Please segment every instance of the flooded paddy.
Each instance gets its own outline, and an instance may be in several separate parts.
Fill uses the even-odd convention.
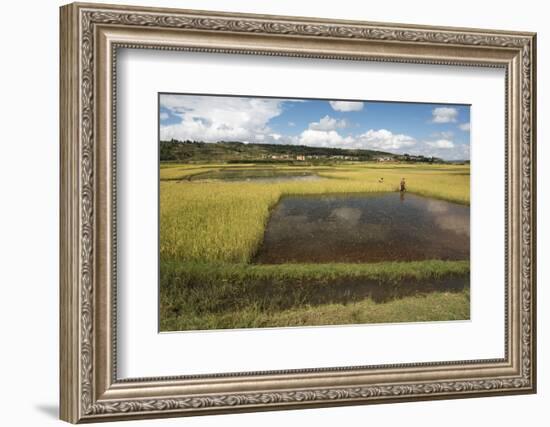
[[[190,177],[191,181],[215,180],[228,181],[251,181],[261,183],[279,182],[288,181],[311,181],[323,179],[311,171],[297,170],[292,170],[261,168],[263,169],[234,169],[214,170],[194,175]]]
[[[423,197],[407,193],[386,193],[354,194],[307,196],[293,196],[283,197],[274,209],[266,229],[263,242],[254,258],[254,262],[264,264],[299,263],[409,261],[436,259],[443,260],[468,260],[470,255],[470,210],[469,206]]]

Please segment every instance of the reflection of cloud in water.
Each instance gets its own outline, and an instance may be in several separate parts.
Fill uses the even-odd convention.
[[[444,202],[436,200],[428,200],[426,203],[426,209],[430,212],[435,214],[444,213],[448,212],[449,208],[448,202]]]
[[[435,216],[435,222],[441,229],[449,231],[453,231],[458,234],[465,235],[469,236],[470,232],[470,222],[468,217],[463,216],[459,215],[450,214],[448,215]]]
[[[437,226],[442,229],[448,231],[452,231],[461,235],[469,235],[470,229],[470,225],[469,216],[465,215],[460,215],[452,212],[450,208],[452,206],[448,202],[430,199],[426,203],[426,209],[433,214],[434,220]]]
[[[377,195],[348,195],[344,197],[327,196],[305,197],[294,196],[282,198],[274,210],[267,226],[262,245],[256,257],[256,262],[264,263],[299,262],[356,262],[407,261],[427,259],[468,259],[470,230],[469,207],[409,194],[388,193]]]
[[[330,216],[331,219],[334,219],[347,222],[350,225],[354,225],[358,223],[361,217],[362,212],[359,208],[341,207],[340,208],[336,208],[331,211]]]

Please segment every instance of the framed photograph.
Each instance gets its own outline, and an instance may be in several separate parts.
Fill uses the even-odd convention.
[[[61,418],[71,423],[526,393],[536,392],[536,223],[535,142],[536,36],[532,33],[392,24],[76,3],[61,7],[61,219],[60,348]]]

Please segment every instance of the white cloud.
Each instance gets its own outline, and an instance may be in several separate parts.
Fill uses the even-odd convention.
[[[426,145],[433,148],[444,149],[450,149],[455,147],[455,145],[452,141],[445,139],[438,139],[440,140],[430,142],[426,142]]]
[[[169,95],[162,95],[161,100],[162,112],[159,116],[163,121],[166,113],[169,118],[180,118],[180,123],[160,126],[161,138],[165,140],[173,139],[212,142],[233,140],[242,142],[288,144],[338,148],[371,149],[399,153],[421,154],[449,159],[469,159],[469,145],[454,142],[452,132],[437,132],[432,134],[429,141],[418,141],[410,135],[398,134],[386,129],[372,129],[362,134],[341,134],[343,128],[351,129],[349,121],[334,118],[328,115],[310,124],[301,134],[293,135],[281,134],[270,128],[268,124],[271,119],[280,115],[283,111],[283,100],[271,99]],[[362,102],[353,102],[355,107]]]
[[[458,125],[459,129],[463,131],[470,131],[470,124],[471,123],[467,122]]]
[[[291,121],[289,121],[288,124],[288,126],[292,127],[296,126],[296,123]]]
[[[198,96],[165,95],[161,96],[161,106],[169,110],[172,114],[181,117],[181,123],[164,126],[161,126],[161,139],[195,140],[209,142],[216,142],[222,140],[254,141],[261,139],[266,142],[270,142],[272,133],[267,124],[269,120],[281,114],[282,110],[282,101],[275,99],[241,98]]]
[[[432,138],[441,139],[446,139],[450,140],[453,138],[454,134],[452,131],[443,131],[439,132],[433,132],[431,135]]]
[[[301,133],[297,143],[301,145],[324,147],[351,148],[348,146],[355,140],[351,137],[342,137],[339,133],[334,130],[325,131],[321,130],[307,129]]]
[[[432,110],[432,123],[442,123],[457,122],[458,112],[457,108],[448,107],[439,107]]]
[[[363,102],[355,101],[329,101],[330,104],[332,108],[336,111],[346,112],[355,111],[359,111],[363,109]]]
[[[347,126],[347,122],[344,120],[338,120],[327,115],[318,121],[320,122],[314,122],[310,123],[308,128],[312,130],[323,130],[321,131],[335,130],[339,128],[343,128]]]
[[[161,112],[160,115],[160,119],[162,120],[166,120],[170,117],[168,113],[166,112]]]
[[[384,129],[374,130],[372,129],[362,134],[357,139],[356,148],[368,148],[385,151],[392,151],[399,150],[406,147],[410,147],[415,145],[416,141],[413,137],[403,134],[395,134],[388,130]]]
[[[437,141],[429,141],[427,142],[421,142],[416,146],[409,150],[410,154],[441,158],[447,160],[468,160],[470,156],[469,144],[458,143],[450,141],[454,145],[449,148],[447,143],[437,143]]]

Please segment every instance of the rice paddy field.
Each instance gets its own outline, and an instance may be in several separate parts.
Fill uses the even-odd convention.
[[[229,164],[170,164],[160,164],[160,326],[163,331],[369,323],[456,320],[469,319],[469,260],[452,260],[430,259],[419,261],[394,261],[371,263],[301,263],[257,264],[253,258],[262,244],[271,213],[281,199],[288,196],[345,195],[397,192],[401,178],[406,178],[408,193],[467,206],[470,202],[470,172],[469,165],[360,163],[346,163],[328,166]],[[284,178],[297,176],[301,179]]]

